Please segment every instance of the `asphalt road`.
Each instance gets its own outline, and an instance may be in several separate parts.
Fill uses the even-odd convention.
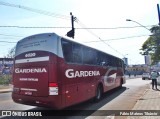
[[[64,109],[65,110],[77,110],[72,116],[68,116],[42,117],[43,118],[49,118],[74,119],[78,119],[89,118],[89,119],[93,118],[97,118],[97,116],[101,116],[101,118],[104,117],[100,115],[106,115],[103,113],[107,113],[104,111],[96,111],[99,110],[131,110],[134,106],[135,105],[137,100],[142,96],[147,86],[151,81],[149,80],[143,80],[140,78],[136,78],[134,79],[128,79],[126,83],[121,89],[117,89],[106,93],[104,94],[101,101],[97,103],[93,103],[93,101],[91,100],[87,101],[71,107]],[[50,109],[46,109],[46,108],[30,106],[18,104],[14,103],[11,98],[11,93],[4,93],[0,94],[0,110],[26,110],[30,111],[39,110],[44,110],[53,111]],[[9,119],[12,117],[0,117],[0,118],[5,119]],[[23,118],[21,117],[15,117],[13,118],[19,119]],[[25,118],[36,118],[34,117],[22,117]],[[85,111],[88,110],[90,111]]]

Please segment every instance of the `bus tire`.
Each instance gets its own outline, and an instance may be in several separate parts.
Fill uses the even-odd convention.
[[[99,102],[102,96],[102,89],[101,85],[98,85],[97,89],[96,90],[96,95],[94,99],[95,102]]]
[[[122,88],[123,80],[122,78],[120,81],[120,86],[118,87]]]

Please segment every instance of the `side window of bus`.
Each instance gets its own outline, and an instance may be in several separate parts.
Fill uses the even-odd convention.
[[[66,62],[68,62],[72,63],[73,62],[72,49],[72,42],[69,42],[63,39],[62,40],[62,44],[63,54]]]
[[[107,66],[108,65],[107,56],[103,53],[99,52],[101,53],[98,53],[97,65],[103,66]]]
[[[116,58],[115,61],[115,66],[118,67],[119,67],[119,59]]]
[[[113,57],[112,64],[113,67],[117,66],[116,65],[116,58]]]
[[[111,56],[108,56],[108,65],[111,66],[112,66],[112,60]]]
[[[74,43],[73,44],[73,48],[72,46],[73,50],[72,48],[73,54],[73,62],[76,63],[82,63],[82,46],[78,44]]]
[[[115,67],[116,67],[116,58],[114,57],[113,56],[111,62],[112,60],[112,66]]]
[[[101,53],[98,53],[96,59],[96,65],[101,65],[102,62]]]
[[[96,65],[96,59],[97,61],[96,57],[97,59],[96,54],[97,54],[95,50],[87,47],[83,47],[83,63],[85,64]]]
[[[122,67],[122,63],[120,59],[118,61],[118,67]]]
[[[108,62],[109,62],[108,56],[106,54],[105,59],[105,66],[109,66]]]

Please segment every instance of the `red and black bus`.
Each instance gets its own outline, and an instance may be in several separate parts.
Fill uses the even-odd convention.
[[[18,42],[16,46],[16,50],[14,62],[13,81],[13,87],[12,98],[15,102],[29,105],[38,106],[51,107],[55,109],[61,109],[87,100],[93,98],[97,101],[99,101],[103,93],[110,90],[115,88],[120,87],[125,83],[124,72],[124,64],[122,59],[116,57],[106,53],[84,45],[60,36],[54,33],[44,33],[30,36],[23,39]]]

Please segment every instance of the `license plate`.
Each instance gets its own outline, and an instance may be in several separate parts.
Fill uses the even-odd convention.
[[[30,91],[21,91],[20,94],[25,95],[32,95],[32,92]]]
[[[28,95],[32,95],[32,92],[30,91],[25,91],[25,93],[23,94]]]

